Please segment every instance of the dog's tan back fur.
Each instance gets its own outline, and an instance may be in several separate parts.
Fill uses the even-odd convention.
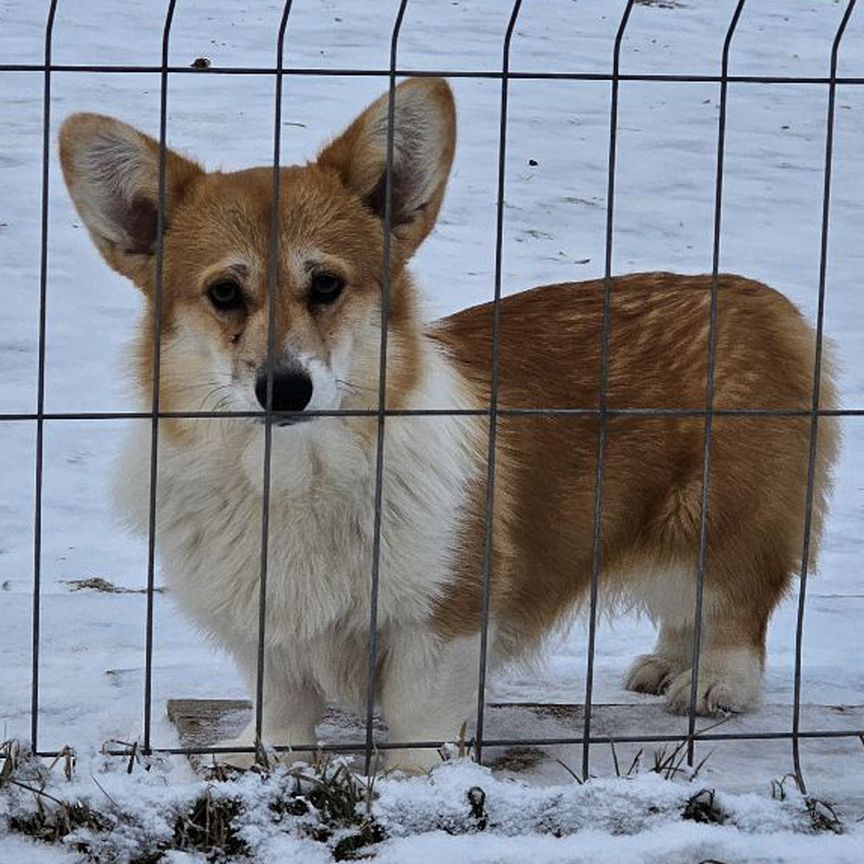
[[[544,287],[504,299],[500,313],[500,367],[498,464],[499,504],[496,514],[493,606],[497,617],[518,629],[517,643],[539,637],[585,594],[592,568],[594,502],[599,421],[597,415],[508,416],[506,408],[598,409],[604,282],[598,281]],[[740,639],[763,650],[766,620],[802,562],[811,417],[717,416],[713,419],[706,580],[713,615],[740,618]],[[700,416],[629,416],[612,414],[608,417],[603,505],[603,584],[608,590],[640,595],[640,579],[661,569],[697,573],[702,501],[704,418]],[[712,277],[647,272],[612,280],[607,408],[705,411]],[[812,402],[814,337],[798,310],[777,291],[742,277],[721,275],[719,289],[714,408],[810,412]],[[460,580],[438,610],[438,626],[448,634],[469,632],[478,626],[486,491],[478,485],[473,497]],[[488,304],[453,315],[432,329],[487,404],[492,346],[492,305]],[[821,419],[813,514],[813,538],[819,538],[837,435],[835,421]],[[833,407],[836,399],[829,374],[822,382],[821,407]]]

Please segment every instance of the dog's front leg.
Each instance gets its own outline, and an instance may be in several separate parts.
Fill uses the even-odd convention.
[[[458,742],[463,725],[467,723],[469,737],[476,712],[477,687],[479,663],[479,637],[466,637],[443,642],[429,630],[405,628],[387,634],[385,662],[382,670],[381,701],[391,743],[434,742]],[[442,761],[436,747],[418,749],[400,748],[387,751],[387,765],[413,773],[424,773]]]
[[[261,743],[267,745],[291,747],[291,752],[278,754],[280,759],[289,763],[298,760],[310,761],[313,751],[296,749],[302,746],[316,743],[315,725],[324,711],[324,700],[317,686],[296,665],[296,654],[290,658],[278,650],[267,649],[265,653]],[[245,649],[234,654],[247,685],[247,690],[254,699],[257,691],[257,650]],[[253,717],[243,732],[235,738],[220,741],[216,747],[256,747],[256,719],[253,712]],[[218,755],[216,760],[236,767],[247,768],[254,764],[256,757],[253,753],[231,753]]]

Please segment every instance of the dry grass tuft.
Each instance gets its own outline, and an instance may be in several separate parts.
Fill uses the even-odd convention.
[[[15,742],[10,740],[0,744],[0,793],[9,786],[32,795],[34,807],[29,811],[11,814],[8,821],[9,829],[47,843],[58,843],[80,829],[87,829],[94,832],[107,832],[114,828],[114,820],[80,801],[67,802],[46,791],[53,769],[61,763],[66,780],[73,780],[75,765],[74,751],[67,747],[46,767],[40,760],[34,759]],[[72,848],[85,853],[89,851],[84,844],[72,844]]]
[[[689,798],[682,812],[681,818],[705,824],[722,824],[726,822],[726,815],[715,802],[715,790],[704,788]]]
[[[245,857],[250,851],[245,843],[238,835],[235,822],[241,810],[241,804],[239,800],[214,795],[212,787],[208,787],[202,796],[197,799],[187,813],[177,818],[174,829],[172,849],[190,852],[195,851],[201,852],[209,856],[216,855],[220,858]]]
[[[807,794],[804,798],[804,805],[813,831],[840,834],[844,833],[845,827],[838,813],[830,802]],[[778,780],[771,780],[771,794],[773,799],[780,801],[787,801],[788,795],[786,784],[790,783],[800,792],[796,776],[792,773],[788,773]]]
[[[385,832],[371,814],[375,781],[360,781],[342,761],[320,756],[310,768],[284,770],[280,765],[273,769],[253,768],[250,773],[259,775],[263,784],[270,784],[265,797],[269,819],[285,828],[329,846],[335,861],[350,861],[371,857],[369,848],[385,840]],[[100,862],[112,834],[141,826],[138,816],[103,793],[113,806],[108,814],[81,800],[68,800],[47,790],[58,765],[69,782],[74,778],[75,754],[69,747],[49,765],[31,757],[12,740],[0,744],[0,794],[13,790],[19,795],[5,822],[7,829],[45,843],[62,843],[94,862]],[[246,803],[241,786],[232,784],[245,772],[214,766],[201,793],[175,816],[170,840],[145,842],[137,857],[129,864],[159,864],[171,851],[198,852],[215,862],[247,860],[252,853],[240,829]],[[139,766],[138,747],[131,748],[127,771]]]

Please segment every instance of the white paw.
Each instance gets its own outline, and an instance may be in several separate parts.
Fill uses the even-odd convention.
[[[761,690],[762,675],[761,662],[752,652],[739,651],[722,654],[707,654],[700,665],[695,706],[696,714],[710,716],[721,714],[739,713],[751,710],[758,704]],[[667,709],[673,713],[686,715],[689,711],[691,696],[691,670],[687,669],[679,674],[670,684],[667,693]]]
[[[227,752],[214,754],[213,758],[217,764],[239,769],[246,770],[256,764],[256,752]],[[223,739],[217,742],[214,746],[218,748],[246,748],[254,746],[251,738],[242,735],[235,738]]]
[[[631,666],[625,679],[625,688],[633,692],[651,694],[660,694],[665,693],[672,681],[680,671],[680,667],[674,666],[668,658],[655,654],[648,654],[637,657]]]
[[[398,749],[386,751],[386,770],[397,770],[413,776],[420,776],[428,774],[430,770],[442,763],[442,757],[436,748]]]
[[[287,732],[275,732],[271,734],[264,733],[264,751],[266,759],[270,762],[278,762],[289,766],[296,762],[311,763],[315,755],[310,750],[284,750],[274,751],[269,747],[287,745],[291,738]],[[257,752],[230,752],[214,754],[215,761],[219,764],[235,768],[246,770],[258,763]],[[254,739],[245,733],[235,738],[221,740],[214,746],[221,748],[249,748],[254,746]],[[313,740],[309,737],[302,740]]]

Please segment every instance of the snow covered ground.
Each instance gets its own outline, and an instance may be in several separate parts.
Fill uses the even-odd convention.
[[[147,549],[116,526],[106,499],[107,477],[126,422],[60,421],[46,424],[42,581],[40,749],[74,744],[86,758],[110,738],[133,740],[141,734],[145,596],[74,590],[69,581],[98,576],[129,590],[144,585]],[[609,85],[603,82],[515,81],[511,84],[504,255],[505,292],[547,282],[597,277],[603,268]],[[771,282],[813,316],[816,306],[827,86],[742,84],[730,86],[721,267]],[[621,88],[614,272],[665,268],[693,273],[710,270],[718,87],[710,83],[624,83]],[[50,411],[134,410],[121,355],[141,306],[135,290],[103,265],[74,212],[52,152],[50,180],[46,409]],[[4,301],[0,348],[0,412],[32,412],[36,406],[42,75],[31,72],[0,72],[0,294]],[[492,289],[499,82],[455,78],[461,135],[455,170],[437,230],[415,260],[431,317],[489,299]],[[805,637],[804,702],[819,705],[864,704],[864,666],[859,659],[864,596],[859,577],[864,521],[864,420],[843,420],[844,445],[819,576],[810,583]],[[34,423],[0,422],[0,736],[29,736],[33,528]],[[864,87],[845,85],[838,92],[826,331],[837,345],[844,407],[864,407],[864,299],[858,285],[863,270]],[[170,143],[226,170],[268,161],[272,144],[273,81],[269,76],[183,75],[170,80],[168,126]],[[846,2],[827,0],[749,0],[732,50],[733,73],[827,75],[830,43]],[[512,69],[607,72],[622,3],[605,0],[526,0],[513,41]],[[622,71],[715,74],[733,0],[685,0],[636,5],[622,51]],[[285,65],[320,68],[386,68],[394,0],[295,0],[288,31]],[[501,0],[410,0],[398,58],[405,68],[496,69],[510,4]],[[159,64],[164,3],[156,0],[60,0],[54,39],[55,63]],[[281,3],[178,0],[170,62],[184,66],[204,55],[215,65],[272,65]],[[156,603],[154,706],[156,746],[177,743],[161,709],[168,697],[243,696],[235,670],[190,630],[165,593]],[[304,160],[387,85],[381,78],[304,76],[286,78],[282,161]],[[83,109],[114,114],[154,134],[158,128],[159,75],[57,73],[52,77],[52,138],[66,114]],[[584,691],[586,629],[579,622],[552,648],[545,668],[508,671],[492,683],[490,697],[500,701],[580,702]],[[864,751],[857,739],[838,739],[831,743],[829,771],[824,744],[807,743],[803,761],[816,793],[838,798],[851,822],[864,802]],[[645,702],[620,688],[621,672],[654,638],[649,622],[629,618],[603,622],[598,636],[595,698],[604,702]],[[47,2],[0,0],[0,63],[40,63]],[[720,788],[761,791],[791,767],[788,743],[765,744],[757,771],[720,744],[702,780]],[[765,702],[791,705],[795,602],[790,597],[772,621]],[[410,838],[395,840],[381,860],[516,861],[492,836],[472,852],[455,838],[435,836],[414,847]],[[671,860],[672,849],[620,838],[606,846],[591,832],[582,851],[554,849],[552,839],[537,839],[534,858],[549,862],[592,860],[588,848],[617,861]],[[864,11],[854,13],[841,53],[840,75],[864,76]],[[802,845],[783,858],[769,850],[746,860],[850,860],[825,845],[807,859]],[[738,840],[718,840],[703,856],[740,860]],[[748,722],[766,731],[777,726],[773,710]],[[29,860],[10,845],[0,839],[0,859]]]
[[[425,864],[441,860],[465,864],[523,864],[530,859],[545,864],[595,864],[609,860],[621,864],[685,864],[715,861],[746,864],[809,864],[814,861],[848,864],[860,863],[861,834],[813,834],[800,797],[793,793],[784,802],[753,794],[731,795],[668,781],[648,772],[628,780],[598,779],[586,784],[537,788],[493,778],[487,768],[464,762],[438,767],[428,779],[380,778],[375,785],[374,819],[390,838],[378,847],[374,860],[383,864]],[[90,779],[66,785],[66,794],[86,803],[110,801],[110,816],[118,821],[113,830],[102,834],[84,826],[66,840],[87,845],[99,861],[125,862],[137,855],[143,857],[172,835],[175,817],[185,812],[189,797],[202,789],[176,773],[167,786],[163,771],[100,774],[98,790]],[[349,838],[349,831],[337,831],[325,842],[309,837],[309,829],[323,809],[299,812],[292,806],[275,825],[270,807],[294,804],[294,775],[282,769],[264,780],[251,773],[231,783],[210,786],[212,800],[231,798],[239,804],[232,841],[243,844],[254,861],[264,864],[324,864],[333,860],[330,849]],[[17,864],[74,864],[74,854],[58,852],[44,857],[41,848],[15,839],[0,847]],[[205,864],[204,855],[182,851],[163,859],[166,864]],[[720,823],[714,824],[691,817],[699,802],[710,805]],[[17,812],[26,794],[0,799],[0,813]],[[471,791],[474,807],[468,805],[467,790]],[[691,818],[679,817],[690,806]]]

